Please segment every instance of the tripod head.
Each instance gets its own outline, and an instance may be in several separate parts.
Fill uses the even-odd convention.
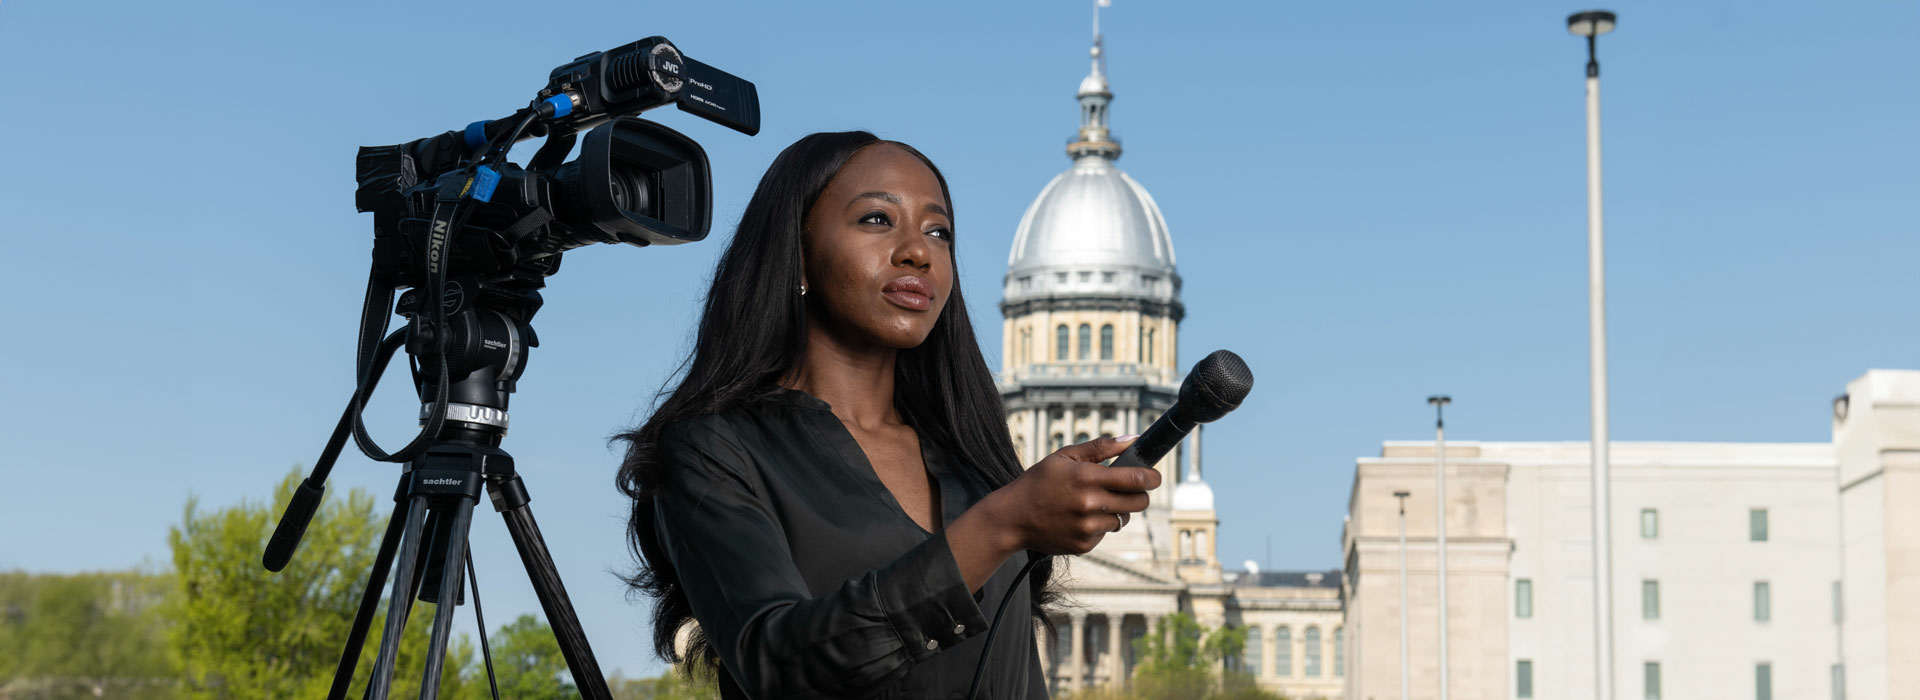
[[[539,293],[523,284],[499,283],[471,277],[449,281],[441,299],[442,317],[438,325],[422,306],[423,292],[416,288],[401,294],[396,311],[407,319],[405,349],[413,359],[413,379],[422,402],[421,421],[426,424],[438,392],[439,364],[446,363],[446,375],[451,382],[443,427],[437,438],[498,445],[508,428],[508,401],[527,365],[528,351],[539,344],[530,322],[543,303]]]

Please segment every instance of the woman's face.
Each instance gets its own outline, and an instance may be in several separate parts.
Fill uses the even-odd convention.
[[[806,221],[807,248],[803,265],[809,308],[827,329],[851,341],[899,349],[917,347],[927,338],[944,308],[953,283],[952,222],[949,205],[933,172],[918,157],[892,144],[876,143],[853,154],[814,203]]]

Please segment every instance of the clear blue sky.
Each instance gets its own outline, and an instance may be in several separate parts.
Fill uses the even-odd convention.
[[[628,567],[609,435],[632,423],[687,345],[702,286],[759,174],[782,147],[809,131],[866,128],[919,146],[946,170],[955,195],[962,275],[990,362],[999,362],[998,287],[1017,218],[1048,179],[1068,165],[1061,148],[1077,124],[1072,92],[1087,69],[1088,3],[608,3],[529,6],[505,3],[97,3],[12,0],[0,6],[0,94],[8,127],[0,143],[0,211],[11,285],[0,352],[0,470],[10,489],[0,516],[0,570],[72,571],[165,565],[165,532],[192,493],[210,508],[260,498],[293,465],[311,466],[350,389],[354,335],[372,223],[352,209],[354,148],[409,140],[511,112],[565,60],[655,34],[760,86],[765,130],[752,139],[670,110],[654,116],[706,145],[716,173],[715,231],[706,242],[674,248],[595,247],[571,253],[537,320],[542,343],[514,401],[511,449],[604,668],[652,673],[645,606],[629,604],[611,571]],[[1222,561],[1267,557],[1274,568],[1334,569],[1355,457],[1378,454],[1380,441],[1430,437],[1429,393],[1450,392],[1452,437],[1491,440],[1584,440],[1587,435],[1585,176],[1581,42],[1564,31],[1565,7],[1529,2],[1426,4],[1117,2],[1103,17],[1124,167],[1164,206],[1186,282],[1183,363],[1224,347],[1246,356],[1260,382],[1244,408],[1208,431],[1207,473],[1219,496]],[[1621,28],[1603,39],[1614,437],[1620,440],[1827,441],[1827,400],[1867,368],[1920,368],[1920,135],[1919,6],[1879,0],[1830,3],[1615,3]],[[537,607],[499,519],[484,508],[473,529],[484,591],[495,624]],[[397,472],[348,451],[331,484],[389,494]],[[375,433],[392,444],[412,435],[412,396],[389,390],[377,399]]]

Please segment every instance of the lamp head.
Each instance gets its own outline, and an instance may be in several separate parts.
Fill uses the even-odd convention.
[[[1569,16],[1567,21],[1569,32],[1577,36],[1594,37],[1609,33],[1614,29],[1616,22],[1616,14],[1610,11],[1596,10],[1575,13]]]
[[[1397,498],[1405,498],[1410,496],[1410,491],[1401,490],[1399,491],[1395,491],[1393,495]]]
[[[1451,400],[1449,396],[1445,395],[1434,395],[1427,398],[1427,403],[1437,406],[1442,406],[1450,404]]]

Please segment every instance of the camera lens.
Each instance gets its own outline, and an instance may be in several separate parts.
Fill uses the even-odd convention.
[[[610,182],[612,198],[616,207],[623,210],[647,215],[651,200],[652,183],[648,173],[623,163],[616,163],[610,169]]]

